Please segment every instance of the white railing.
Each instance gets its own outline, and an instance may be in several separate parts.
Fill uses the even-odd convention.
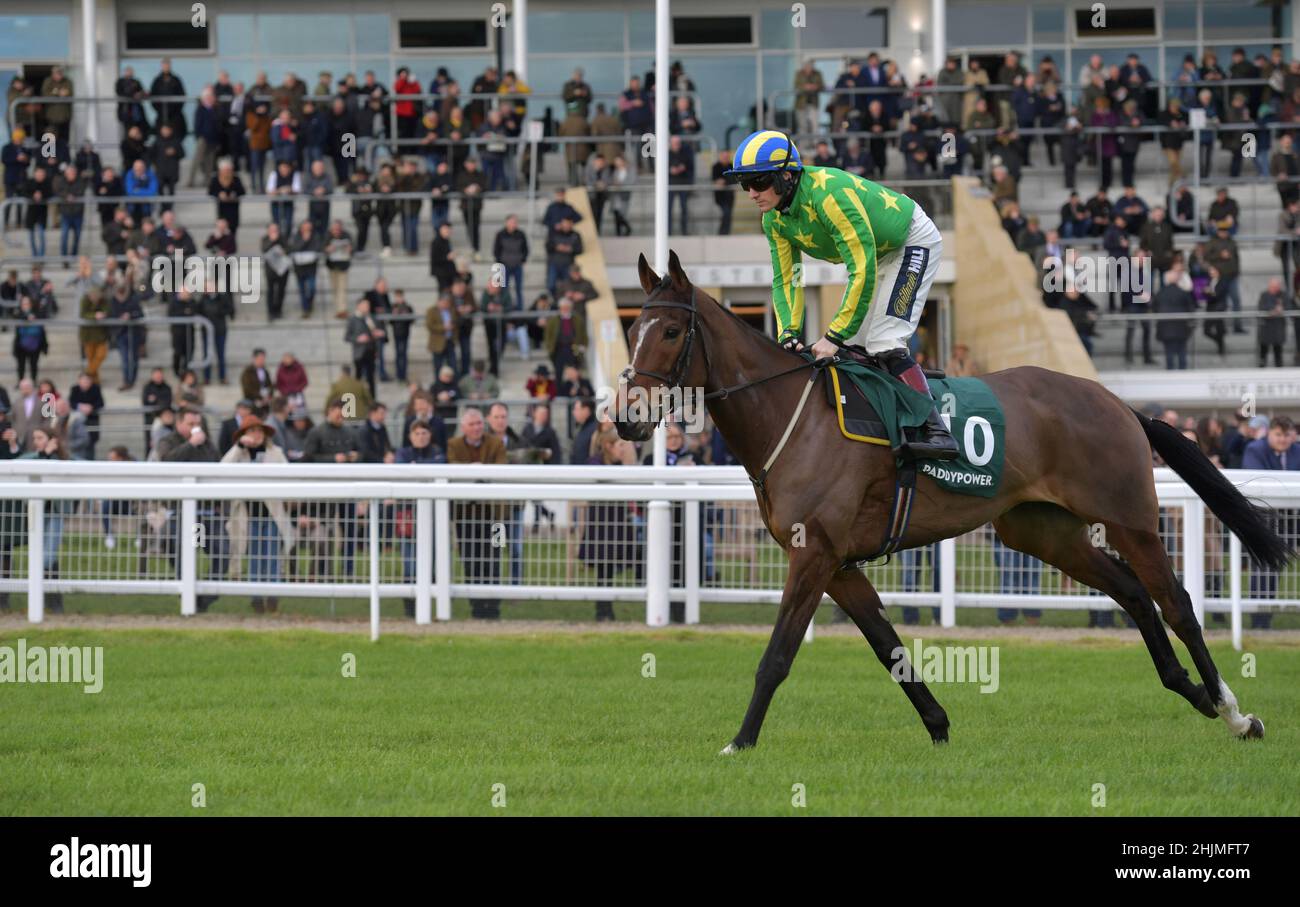
[[[381,597],[414,599],[416,623],[451,619],[452,599],[645,601],[643,566],[652,547],[644,523],[629,505],[656,500],[673,501],[674,519],[659,550],[672,552],[670,600],[684,604],[686,623],[698,623],[700,603],[779,603],[785,578],[784,556],[762,528],[749,479],[739,467],[250,465],[0,460],[0,593],[26,592],[28,620],[43,621],[48,594],[177,595],[182,615],[196,615],[199,597],[211,595],[369,598],[372,637],[379,637]],[[986,527],[929,547],[930,575],[922,582],[923,548],[867,569],[886,604],[938,607],[942,626],[955,626],[958,607],[1111,610],[1111,599],[1069,583],[1051,568],[1001,547]],[[1202,622],[1206,613],[1231,613],[1234,644],[1241,645],[1242,615],[1300,608],[1291,572],[1280,578],[1245,562],[1238,539],[1225,531],[1197,496],[1170,470],[1155,472],[1166,544]],[[249,552],[248,570],[273,576],[235,577],[243,563],[231,517],[251,501],[274,502],[286,515],[295,544],[288,554]],[[1248,496],[1289,513],[1284,532],[1293,544],[1300,515],[1300,478],[1285,473],[1234,471],[1228,475]],[[527,515],[556,517],[557,533],[526,532]],[[137,544],[117,553],[100,550],[115,528]],[[29,552],[25,574],[16,569],[23,548]],[[305,549],[309,578],[297,577]],[[1251,596],[1242,585],[1251,569]]]

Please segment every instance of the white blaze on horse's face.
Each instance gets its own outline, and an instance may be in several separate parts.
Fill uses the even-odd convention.
[[[651,318],[643,324],[638,336],[636,346],[632,355],[632,360],[633,366],[638,361],[643,342],[650,329],[659,320],[656,318]]]

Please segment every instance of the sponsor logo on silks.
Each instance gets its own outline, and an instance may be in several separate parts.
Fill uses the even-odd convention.
[[[0,646],[0,683],[82,683],[84,693],[99,693],[103,686],[103,647],[28,646],[26,638],[20,638],[16,646]]]
[[[55,844],[50,851],[51,857],[50,872],[51,878],[130,878],[134,888],[148,887],[151,882],[151,844],[81,844],[78,837],[72,837],[69,844]]]
[[[889,314],[904,320],[910,321],[911,310],[916,300],[918,290],[927,267],[930,249],[923,246],[909,246],[904,249],[905,260],[900,270],[893,289],[888,310]]]
[[[923,645],[921,638],[915,638],[911,654],[903,645],[894,647],[891,652],[890,674],[896,682],[953,683],[980,683],[980,693],[995,693],[999,687],[999,646],[951,646]]]

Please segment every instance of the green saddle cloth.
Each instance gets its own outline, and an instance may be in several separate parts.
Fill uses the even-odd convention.
[[[835,366],[841,377],[851,380],[875,411],[893,449],[898,449],[905,439],[903,429],[921,427],[935,405],[957,442],[961,455],[953,461],[918,460],[918,470],[931,477],[947,491],[990,498],[997,492],[1003,468],[1005,441],[1005,420],[1000,402],[985,382],[976,378],[929,379],[934,400],[880,370],[861,363],[841,359]]]

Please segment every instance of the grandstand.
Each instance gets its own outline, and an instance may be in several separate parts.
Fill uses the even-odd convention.
[[[277,424],[300,408],[320,425],[343,371],[370,369],[375,344],[355,339],[367,329],[410,330],[406,381],[398,380],[394,341],[376,351],[391,380],[377,380],[373,395],[387,404],[388,443],[357,450],[375,464],[405,445],[412,389],[437,389],[430,314],[460,272],[469,276],[469,301],[446,326],[461,402],[438,406],[454,436],[458,404],[510,403],[511,456],[529,462],[528,403],[551,401],[563,463],[586,463],[565,393],[533,380],[543,365],[557,381],[572,362],[594,391],[611,384],[628,359],[624,331],[641,309],[636,259],[655,244],[654,169],[669,167],[671,243],[697,285],[770,333],[771,263],[756,211],[736,189],[715,183],[729,149],[756,127],[789,130],[808,161],[859,171],[917,199],[944,232],[944,257],[915,350],[925,363],[970,374],[1029,362],[1098,379],[1137,407],[1169,410],[1225,467],[1240,466],[1245,443],[1265,436],[1250,417],[1285,416],[1300,407],[1299,216],[1284,205],[1300,186],[1300,162],[1284,150],[1300,114],[1300,32],[1289,4],[1158,0],[1110,5],[1111,25],[1097,26],[1087,5],[1047,2],[818,3],[800,23],[787,5],[716,1],[705,14],[679,7],[672,16],[671,131],[683,146],[663,162],[652,157],[654,12],[650,3],[514,2],[500,21],[480,4],[438,3],[435,13],[398,3],[209,3],[204,23],[134,0],[63,0],[41,7],[0,0],[0,82],[7,86],[3,235],[0,292],[0,398],[16,422],[20,341],[42,330],[49,349],[31,370],[67,397],[107,340],[90,435],[73,453],[106,459],[114,446],[144,460],[156,405],[141,395],[152,368],[161,367],[179,405],[179,371],[197,371],[208,434],[249,415],[275,419],[267,398],[237,415],[253,351],[265,349],[270,382],[284,353],[294,354],[310,381]],[[1166,261],[1154,285],[1132,293],[1085,287],[1081,300],[1044,290],[1050,263],[1074,254],[1132,258],[1146,239],[1131,215],[1164,205],[1178,232],[1154,253],[1181,252],[1189,269],[1189,309],[1162,308]],[[228,380],[212,375],[222,294],[199,291],[194,308],[142,287],[183,238],[162,222],[162,206],[193,241],[190,254],[246,260],[262,279],[261,293],[243,302],[232,292],[224,348]],[[124,380],[115,331],[103,338],[85,301],[94,285],[113,295],[105,261],[127,267],[130,248],[141,262],[129,289],[150,330],[135,382]],[[278,218],[290,234],[340,221],[354,248],[285,241],[285,298],[271,302],[275,251],[265,238]],[[809,263],[808,321],[825,324],[844,291],[844,267]],[[1049,246],[1072,186],[1086,204],[1107,188],[1085,227]],[[497,258],[496,237],[515,215],[530,249],[519,270]],[[727,464],[725,447],[704,434],[685,440],[697,462]],[[473,397],[469,362],[496,359],[494,389]],[[553,306],[532,310],[538,296],[568,291],[582,326]],[[219,161],[229,158],[243,196],[220,199]],[[75,435],[76,408],[46,418],[65,439]],[[28,415],[10,455],[28,454],[37,419]],[[571,206],[581,251],[556,226]],[[508,274],[499,312],[480,297]],[[1188,122],[1163,116],[1173,97],[1187,99]],[[375,206],[360,251],[359,204]],[[215,236],[218,216],[238,215],[230,237]],[[345,415],[360,436],[368,413],[363,404]],[[329,271],[348,257],[345,292]],[[111,223],[115,206],[133,216],[134,228]],[[154,238],[137,233],[145,215],[158,223]],[[368,290],[372,312],[352,317]],[[1232,272],[1212,255],[1228,246]],[[1269,281],[1282,280],[1276,313]],[[392,310],[399,289],[411,311]]]

